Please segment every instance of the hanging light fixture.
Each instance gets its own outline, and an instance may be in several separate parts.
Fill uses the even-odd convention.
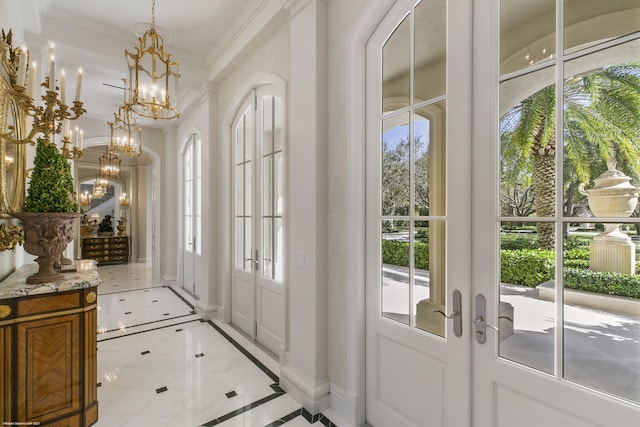
[[[108,179],[105,178],[101,176],[99,172],[96,175],[95,182],[93,188],[93,193],[92,195],[94,199],[100,199],[105,196],[106,191],[106,187],[108,183]]]
[[[108,150],[104,153],[103,153],[99,160],[99,173],[101,177],[107,179],[107,180],[120,178],[121,174],[120,173],[121,159],[114,153]]]
[[[129,84],[126,88],[127,106],[138,115],[155,119],[172,119],[181,116],[177,106],[177,85],[180,75],[178,62],[171,60],[171,56],[164,50],[165,38],[169,38],[168,33],[155,25],[155,0],[152,0],[152,22],[135,24],[134,31],[138,37],[139,45],[134,53],[125,50],[125,56],[128,62],[129,76]]]
[[[119,155],[127,155],[130,157],[142,156],[142,151],[141,128],[137,120],[134,116],[131,110],[126,103],[126,90],[125,95],[124,105],[118,108],[117,113],[114,113],[114,122],[108,122],[111,132],[109,151]],[[125,88],[127,80],[122,78]]]

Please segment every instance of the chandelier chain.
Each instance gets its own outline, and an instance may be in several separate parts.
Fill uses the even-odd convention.
[[[155,26],[155,0],[152,0],[152,25]]]

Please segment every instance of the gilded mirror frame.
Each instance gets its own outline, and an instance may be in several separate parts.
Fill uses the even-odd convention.
[[[22,144],[12,144],[0,136],[0,217],[8,218],[12,212],[21,211],[24,202],[26,183],[26,146]],[[0,51],[2,55],[0,67],[0,135],[9,134],[12,139],[22,139],[26,128],[26,115],[19,107],[12,91],[12,76],[15,76],[16,67],[14,59],[15,53],[14,49],[11,45],[11,32],[5,37],[3,31],[3,36],[0,40]]]

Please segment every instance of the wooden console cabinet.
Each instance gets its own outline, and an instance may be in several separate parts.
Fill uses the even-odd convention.
[[[98,261],[98,265],[110,263],[129,263],[129,236],[109,236],[105,237],[99,236],[97,237],[88,237],[82,238],[82,259],[93,259]]]
[[[0,284],[0,420],[9,425],[37,425],[55,427],[83,427],[93,425],[98,419],[97,384],[97,285],[101,282],[94,264],[92,271],[77,273],[65,273],[66,278],[58,282],[20,287],[20,281],[37,270],[25,265]],[[28,267],[28,274],[22,274],[24,267]]]

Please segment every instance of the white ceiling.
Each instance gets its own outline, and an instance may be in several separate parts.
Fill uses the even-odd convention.
[[[49,40],[56,44],[56,62],[58,70],[64,68],[69,76],[68,91],[72,90],[76,69],[81,65],[84,71],[82,91],[82,99],[87,110],[86,117],[112,121],[114,113],[123,100],[122,80],[126,75],[125,49],[133,50],[138,43],[132,27],[137,23],[150,23],[152,14],[152,0],[13,0],[19,2],[25,33],[25,40],[32,49],[44,48]],[[232,40],[240,33],[257,11],[265,4],[267,0],[156,0],[155,11],[156,25],[166,30],[172,37],[172,41],[166,44],[166,50],[181,63],[181,77],[179,85],[181,107],[195,97],[207,79],[207,71]],[[145,120],[143,126],[165,125],[164,121]]]

